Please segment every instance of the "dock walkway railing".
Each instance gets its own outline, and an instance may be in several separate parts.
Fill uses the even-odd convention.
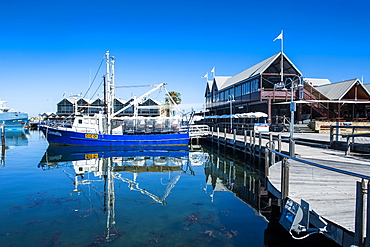
[[[356,191],[355,224],[355,233],[352,246],[370,246],[370,215],[368,215],[370,203],[370,196],[366,196],[370,190],[370,176],[356,173],[323,165],[305,160],[282,153],[281,150],[275,150],[275,144],[277,141],[279,147],[281,147],[281,142],[291,139],[289,138],[284,138],[270,141],[266,143],[265,152],[265,170],[266,176],[268,176],[270,166],[275,165],[281,161],[281,174],[280,178],[281,192],[281,199],[284,204],[289,200],[289,160],[293,160],[304,164],[337,173],[355,177],[360,179],[362,182],[356,181]],[[326,233],[326,235],[338,243],[338,236],[336,234]]]
[[[334,148],[339,148],[344,149],[347,155],[353,151],[364,152],[370,152],[370,126],[340,126],[330,125],[330,146]]]
[[[184,130],[184,131],[188,129],[190,137],[197,137],[206,136],[210,134],[210,129],[208,125],[189,125],[189,127],[187,127],[185,126],[180,129],[180,131]]]

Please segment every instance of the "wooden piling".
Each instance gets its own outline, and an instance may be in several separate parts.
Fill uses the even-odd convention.
[[[365,247],[370,247],[370,216],[369,212],[370,206],[370,198],[369,194],[370,188],[370,183],[368,180],[367,185],[367,196],[366,213],[367,211],[366,217],[367,215],[366,222],[366,234]]]
[[[282,199],[285,203],[285,199],[289,196],[289,162],[288,158],[284,157],[281,164],[282,164],[281,175],[281,193]],[[284,203],[283,204],[284,206]]]
[[[266,179],[269,175],[269,151],[266,147],[265,149],[265,171]]]
[[[364,230],[365,226],[364,223],[365,223],[364,219],[365,211],[364,213],[365,192],[366,188],[365,187],[365,182],[363,178],[361,182],[357,181],[356,184],[356,201],[355,222],[355,231],[354,244],[357,246],[362,246],[364,239]]]
[[[5,150],[5,129],[4,125],[1,125],[1,130],[0,128],[1,134],[1,140],[2,146],[2,150]]]
[[[278,144],[278,151],[280,154],[282,150],[282,146],[281,135],[279,132],[278,137],[278,141],[279,139]]]
[[[220,145],[220,138],[219,127],[217,127],[217,142],[218,148]]]

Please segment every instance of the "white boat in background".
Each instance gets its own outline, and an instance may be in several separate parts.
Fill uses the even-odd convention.
[[[0,130],[4,127],[5,131],[10,130],[21,130],[28,126],[28,122],[29,122],[27,113],[12,111],[6,105],[6,101],[0,101]]]

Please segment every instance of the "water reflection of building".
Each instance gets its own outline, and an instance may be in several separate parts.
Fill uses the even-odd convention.
[[[207,185],[212,187],[212,191],[210,195],[212,199],[216,196],[215,192],[232,191],[240,199],[252,207],[258,214],[265,213],[268,202],[268,195],[266,189],[264,176],[256,169],[249,165],[244,164],[224,158],[219,154],[210,154],[210,158],[205,164],[205,170],[207,181],[206,180]]]

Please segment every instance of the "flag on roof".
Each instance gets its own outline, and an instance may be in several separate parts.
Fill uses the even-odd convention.
[[[272,41],[275,41],[279,39],[283,39],[283,32],[282,32]]]

